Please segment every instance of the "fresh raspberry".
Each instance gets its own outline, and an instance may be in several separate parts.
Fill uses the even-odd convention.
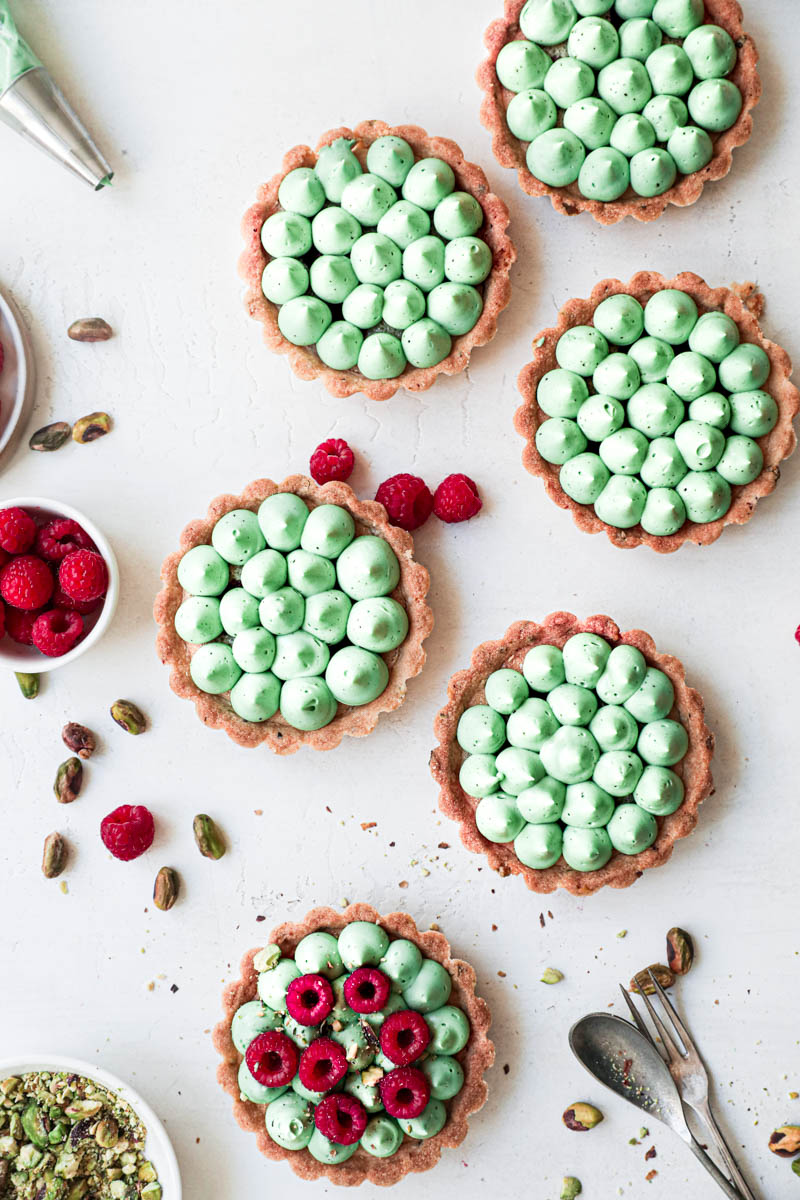
[[[332,1011],[334,1004],[333,990],[330,983],[324,976],[317,974],[305,974],[293,980],[288,987],[286,1000],[289,1013],[292,1018],[302,1025],[311,1026],[319,1025]]]
[[[39,556],[50,561],[59,562],[68,554],[79,549],[95,549],[94,544],[89,536],[76,521],[66,518],[58,518],[49,522],[37,531],[35,550]]]
[[[428,487],[421,478],[410,474],[401,473],[386,480],[379,486],[376,495],[376,500],[385,506],[391,523],[409,531],[416,529],[428,519],[433,508],[434,499]]]
[[[257,1035],[247,1048],[245,1056],[247,1067],[258,1082],[267,1087],[282,1087],[291,1084],[297,1069],[298,1053],[296,1046],[285,1033],[274,1030]]]
[[[31,630],[32,643],[43,653],[50,657],[60,657],[73,648],[81,638],[84,630],[83,619],[79,613],[58,608],[53,608],[37,616],[33,623]]]
[[[800,625],[799,625],[796,630],[794,635],[795,639],[798,643],[800,646]]]
[[[0,594],[6,602],[16,608],[28,611],[42,608],[51,598],[54,587],[53,577],[46,563],[34,555],[22,555],[7,563],[0,571]]]
[[[340,1145],[351,1145],[359,1141],[364,1132],[367,1122],[367,1113],[360,1101],[355,1097],[348,1094],[336,1093],[325,1098],[316,1107],[314,1116],[316,1128],[331,1141]]]
[[[34,520],[24,509],[17,507],[12,507],[0,511],[0,547],[12,554],[23,554],[31,547],[36,536],[36,526]]]
[[[8,552],[1,548],[0,549],[0,568],[10,561],[12,556]]]
[[[430,1030],[422,1015],[414,1010],[404,1010],[392,1014],[385,1019],[380,1031],[381,1049],[384,1055],[399,1066],[405,1066],[419,1057],[426,1049],[430,1041]]]
[[[32,645],[32,628],[39,614],[38,612],[28,612],[9,607],[6,610],[6,631],[11,639],[21,645]]]
[[[69,596],[56,584],[52,599],[53,606],[65,609],[87,615],[101,607],[105,597],[101,596],[89,601],[79,601]]]
[[[347,1073],[348,1065],[345,1053],[342,1047],[332,1039],[327,1037],[318,1037],[301,1054],[298,1070],[300,1081],[309,1091],[324,1092],[336,1086]]]
[[[0,372],[2,372],[4,364],[4,349],[1,341],[0,343]]]
[[[5,606],[1,600],[0,603],[0,639],[5,635],[6,619],[5,615],[6,613]]]
[[[101,837],[104,844],[113,856],[123,861],[133,860],[145,852],[152,845],[155,830],[153,817],[149,810],[143,806],[126,805],[117,807],[101,821]]]
[[[348,479],[354,468],[354,454],[347,442],[342,439],[331,438],[320,444],[313,453],[310,460],[310,472],[315,481],[319,484],[323,484],[333,480],[344,481]]]
[[[385,1074],[379,1082],[380,1096],[387,1113],[399,1119],[411,1119],[420,1115],[425,1108],[430,1097],[430,1083],[427,1077],[421,1070],[411,1067],[401,1067]]]
[[[368,1014],[380,1011],[388,1001],[391,988],[390,981],[384,973],[372,967],[362,967],[355,970],[345,982],[343,990],[345,1001],[355,1013]]]
[[[456,523],[471,519],[480,511],[482,504],[476,484],[464,474],[452,474],[445,478],[436,489],[434,496],[433,511],[438,518],[447,523]]]
[[[108,574],[106,565],[101,555],[95,551],[80,549],[68,553],[61,562],[58,575],[59,585],[68,596],[82,602],[96,599],[105,593],[108,583]]]

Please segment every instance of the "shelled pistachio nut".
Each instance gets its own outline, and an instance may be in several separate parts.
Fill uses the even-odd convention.
[[[93,342],[109,340],[113,335],[113,331],[110,325],[103,318],[91,317],[76,320],[70,325],[67,332],[70,339],[83,342]]]
[[[38,674],[14,672],[22,695],[27,699],[33,699],[39,694],[40,678]]]
[[[29,449],[36,451],[49,452],[57,450],[63,446],[70,437],[73,427],[66,421],[57,421],[40,428],[33,433],[29,440]]]
[[[562,972],[557,969],[548,966],[543,972],[541,978],[541,982],[549,985],[556,984],[563,980],[564,977]]]
[[[169,911],[176,902],[180,889],[179,878],[175,870],[169,867],[162,867],[157,874],[154,887],[153,897],[156,907],[163,911]]]
[[[89,759],[96,748],[96,738],[90,729],[75,722],[69,722],[62,728],[62,739],[66,747],[83,760]]]
[[[78,443],[83,444],[91,442],[103,436],[109,432],[112,424],[110,416],[106,413],[98,411],[87,415],[77,420],[72,429],[72,439]]]
[[[782,1157],[792,1157],[800,1153],[800,1125],[785,1125],[774,1130],[769,1139],[769,1147],[772,1152]]]
[[[596,1107],[585,1102],[577,1102],[568,1107],[562,1115],[562,1121],[569,1130],[582,1132],[590,1130],[599,1124],[604,1118],[603,1113]]]
[[[206,814],[198,814],[193,820],[193,830],[196,843],[202,855],[209,858],[218,860],[225,854],[226,848],[222,835],[212,818]]]
[[[562,1181],[562,1186],[560,1196],[560,1200],[575,1200],[582,1192],[582,1185],[579,1179],[575,1177],[564,1177]]]
[[[46,837],[44,844],[42,863],[42,873],[47,879],[59,877],[65,867],[67,853],[66,844],[60,833],[54,832]]]
[[[273,969],[281,959],[281,951],[278,945],[272,943],[256,952],[253,957],[253,969],[260,974]]]
[[[650,995],[654,995],[656,990],[648,975],[650,971],[660,986],[665,989],[672,987],[675,981],[675,976],[669,968],[662,964],[653,964],[637,973],[631,980],[628,990],[632,993]]]
[[[144,732],[147,727],[147,720],[141,710],[132,701],[121,699],[114,702],[110,708],[110,714],[117,724],[131,734],[138,735]]]
[[[83,779],[83,767],[78,757],[71,757],[63,762],[58,768],[54,785],[54,792],[59,802],[64,804],[73,802],[80,793]]]
[[[692,936],[679,927],[673,927],[666,936],[667,952],[667,964],[675,976],[687,975],[693,965],[694,955],[694,946]]]

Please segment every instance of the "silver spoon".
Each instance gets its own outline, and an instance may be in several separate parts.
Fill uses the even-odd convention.
[[[656,1050],[638,1030],[619,1016],[603,1013],[593,1013],[579,1020],[570,1030],[569,1039],[571,1049],[583,1066],[602,1084],[652,1117],[667,1125],[685,1142],[730,1200],[743,1200],[741,1194],[725,1177],[695,1139],[688,1126],[678,1092],[666,1065]]]

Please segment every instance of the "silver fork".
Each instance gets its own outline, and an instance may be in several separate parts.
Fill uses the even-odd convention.
[[[746,1200],[756,1200],[716,1122],[710,1106],[708,1073],[687,1029],[652,972],[648,970],[649,978],[663,1006],[666,1020],[670,1026],[669,1030],[646,994],[642,992],[642,998],[661,1039],[665,1060],[684,1104],[694,1112],[705,1123],[734,1183]],[[655,1048],[659,1048],[625,988],[620,985],[623,996],[637,1027]]]

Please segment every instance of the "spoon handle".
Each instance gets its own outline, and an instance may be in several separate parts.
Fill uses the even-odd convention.
[[[742,1195],[717,1167],[713,1161],[690,1134],[691,1139],[688,1143],[691,1150],[730,1200],[743,1200]]]

